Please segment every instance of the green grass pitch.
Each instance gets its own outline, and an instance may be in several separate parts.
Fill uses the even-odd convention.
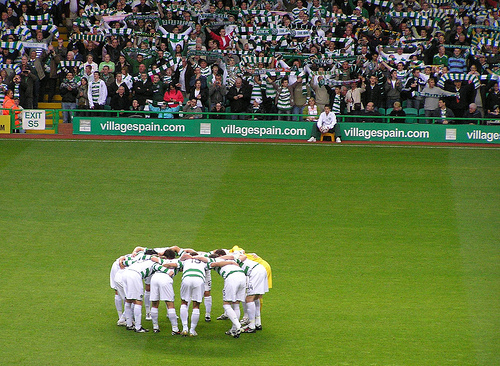
[[[288,144],[0,140],[0,235],[1,241],[0,364],[5,365],[120,365],[124,364],[283,365],[500,365],[500,149],[320,144]],[[213,322],[199,321],[198,338],[171,337],[164,305],[160,309],[162,334],[136,334],[118,326],[108,274],[113,261],[138,245],[150,247],[176,245],[207,250],[238,245],[265,258],[273,267],[274,287],[264,300],[263,331],[233,339],[224,334],[230,323],[214,319],[222,313],[221,278],[213,272]],[[178,290],[180,277],[174,279]]]

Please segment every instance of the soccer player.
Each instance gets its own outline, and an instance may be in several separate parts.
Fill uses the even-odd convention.
[[[239,303],[245,300],[246,277],[244,272],[233,260],[228,260],[218,259],[214,261],[203,257],[194,257],[197,259],[207,262],[209,266],[218,272],[224,280],[223,297],[223,304],[224,312],[233,324],[231,329],[226,332],[226,334],[238,338],[241,333],[241,325],[239,321],[240,313]]]
[[[178,268],[183,271],[180,292],[181,298],[180,317],[183,327],[182,336],[189,336],[193,337],[198,335],[196,331],[196,327],[198,323],[200,315],[199,307],[203,297],[205,278],[205,270],[207,267],[208,260],[204,257],[198,257],[206,260],[203,261],[192,257],[199,254],[193,251],[191,254],[187,253],[182,254],[179,265],[174,263],[167,265],[171,268]],[[191,315],[191,324],[188,328],[188,304],[191,300],[193,304],[193,307]]]
[[[165,301],[167,309],[167,316],[171,323],[172,327],[172,335],[178,335],[180,332],[178,327],[177,316],[174,305],[175,294],[173,287],[173,277],[177,273],[177,269],[171,269],[166,272],[164,271],[158,271],[153,274],[151,278],[150,288],[151,294],[150,293],[151,305],[151,314],[153,326],[153,331],[156,333],[160,332],[158,320],[158,310],[160,301]],[[176,251],[169,249],[163,250],[163,256],[167,258],[161,264],[170,263],[175,263],[179,262],[175,258]]]
[[[148,332],[149,330],[142,327],[142,308],[144,292],[143,280],[151,276],[155,272],[161,268],[160,259],[153,256],[151,258],[145,261],[139,261],[132,264],[125,269],[122,274],[122,283],[125,294],[126,301],[125,306],[125,314],[128,330],[135,330],[135,332],[142,333]],[[132,303],[134,303],[134,309],[132,315]],[[132,323],[133,319],[135,323],[135,329]]]
[[[269,291],[266,268],[264,266],[247,258],[244,254],[240,254],[235,257],[236,262],[244,271],[248,277],[247,288],[247,293],[245,301],[246,303],[246,311],[248,315],[248,325],[241,331],[244,333],[254,333],[258,330],[262,330],[260,310],[260,300],[264,294]]]
[[[178,246],[167,247],[151,248],[137,246],[132,253],[132,256],[136,256],[137,254],[142,253],[146,255],[156,255],[163,256],[166,250],[170,249],[174,251],[175,253],[179,253],[180,249]],[[151,277],[149,277],[145,280],[144,293],[144,305],[146,312],[146,320],[152,320],[151,312],[150,287],[150,283]]]
[[[204,293],[203,301],[205,305],[205,321],[210,323],[211,319],[212,298],[211,293],[211,270],[207,267],[205,272],[205,276]],[[196,252],[200,256],[209,257],[211,253],[207,252],[196,251],[192,249],[186,248],[184,249],[179,249],[178,253],[181,255],[184,253],[192,253]]]
[[[111,268],[110,275],[110,284],[111,288],[115,290],[115,305],[119,318],[117,322],[117,326],[126,326],[125,315],[123,309],[123,304],[125,301],[125,295],[122,284],[122,274],[125,267],[124,262],[127,266],[137,261],[141,261],[151,258],[143,252],[135,251],[131,254],[126,255],[118,258],[113,264]]]
[[[126,299],[120,295],[117,289],[117,285],[115,279],[117,273],[124,270],[120,266],[120,260],[125,257],[122,256],[115,260],[111,268],[110,273],[110,286],[115,292],[115,306],[118,314],[118,318],[117,325],[120,326],[126,326],[125,316],[123,310],[123,303]],[[120,276],[121,279],[121,273]]]
[[[234,246],[233,248],[228,251],[224,249],[220,249],[214,252],[219,254],[217,255],[224,256],[225,254],[229,254],[237,252],[246,255],[248,259],[252,260],[264,266],[266,270],[267,274],[268,288],[272,288],[272,272],[271,267],[268,262],[254,253],[245,253],[245,250],[238,246]],[[216,319],[218,320],[226,320],[228,319],[227,315],[224,313]],[[246,303],[244,303],[244,318],[248,319],[248,315],[246,309]],[[262,308],[263,300],[262,296],[259,299],[259,310]],[[227,256],[222,258],[228,258]]]

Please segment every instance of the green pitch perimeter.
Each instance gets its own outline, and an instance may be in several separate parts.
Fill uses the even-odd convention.
[[[0,233],[2,253],[0,319],[0,358],[2,365],[122,365],[127,364],[256,365],[500,365],[500,256],[499,215],[500,149],[324,145],[179,143],[169,142],[22,141],[2,140],[0,144]],[[162,334],[136,334],[116,325],[117,316],[109,283],[109,269],[115,258],[130,251],[137,245],[153,247],[175,245],[206,250],[237,245],[263,256],[273,267],[274,287],[264,300],[262,332],[234,339],[224,335],[230,323],[214,319],[222,313],[220,277],[214,272],[212,323],[199,322],[197,338],[171,337],[164,306],[160,308]],[[142,324],[151,330],[150,321]],[[178,290],[180,277],[174,279]]]

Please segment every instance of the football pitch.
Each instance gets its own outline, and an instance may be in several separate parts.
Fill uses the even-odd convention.
[[[120,365],[124,364],[281,365],[500,365],[500,148],[319,144],[212,143],[196,142],[0,140],[1,223],[0,236],[4,260],[1,267],[0,340],[1,365]],[[139,246],[153,247],[176,245],[205,251],[237,245],[266,259],[273,268],[273,289],[264,297],[262,331],[235,339],[224,334],[230,327],[229,321],[214,320],[222,311],[222,277],[212,272],[213,320],[209,324],[200,319],[195,338],[172,337],[164,305],[160,305],[160,334],[138,334],[117,326],[113,292],[109,287],[109,269],[115,259]],[[178,314],[180,275],[174,278]],[[143,320],[143,326],[152,330],[151,323]]]

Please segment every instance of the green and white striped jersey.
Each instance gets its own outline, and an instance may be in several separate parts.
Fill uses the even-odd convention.
[[[171,277],[174,277],[180,270],[180,263],[179,259],[160,259],[160,263],[159,263],[161,267],[158,271],[159,272],[167,274],[169,274],[170,270],[173,273]],[[177,268],[167,268],[162,265],[166,263],[175,263],[177,264]]]
[[[132,270],[140,274],[143,279],[144,279],[150,276],[157,271],[169,270],[167,268],[163,267],[159,264],[150,260],[145,260],[147,261],[137,262],[133,264],[128,267],[128,270]]]
[[[220,275],[225,279],[230,275],[233,273],[238,272],[244,273],[244,272],[235,262],[234,266],[233,264],[226,265],[222,267],[214,267],[213,269]]]
[[[123,265],[126,267],[128,267],[133,264],[137,262],[141,262],[145,261],[150,260],[151,256],[152,255],[146,255],[144,251],[140,251],[134,256],[132,256],[132,254],[127,255],[124,261],[123,260]]]
[[[182,279],[186,277],[201,277],[205,282],[205,269],[210,268],[209,264],[196,259],[187,259],[180,262],[180,268],[183,272]]]
[[[249,259],[244,260],[246,261],[241,261],[240,259],[236,259],[236,262],[244,272],[246,275],[250,275],[253,268],[254,268],[259,265],[259,263],[251,260]]]

